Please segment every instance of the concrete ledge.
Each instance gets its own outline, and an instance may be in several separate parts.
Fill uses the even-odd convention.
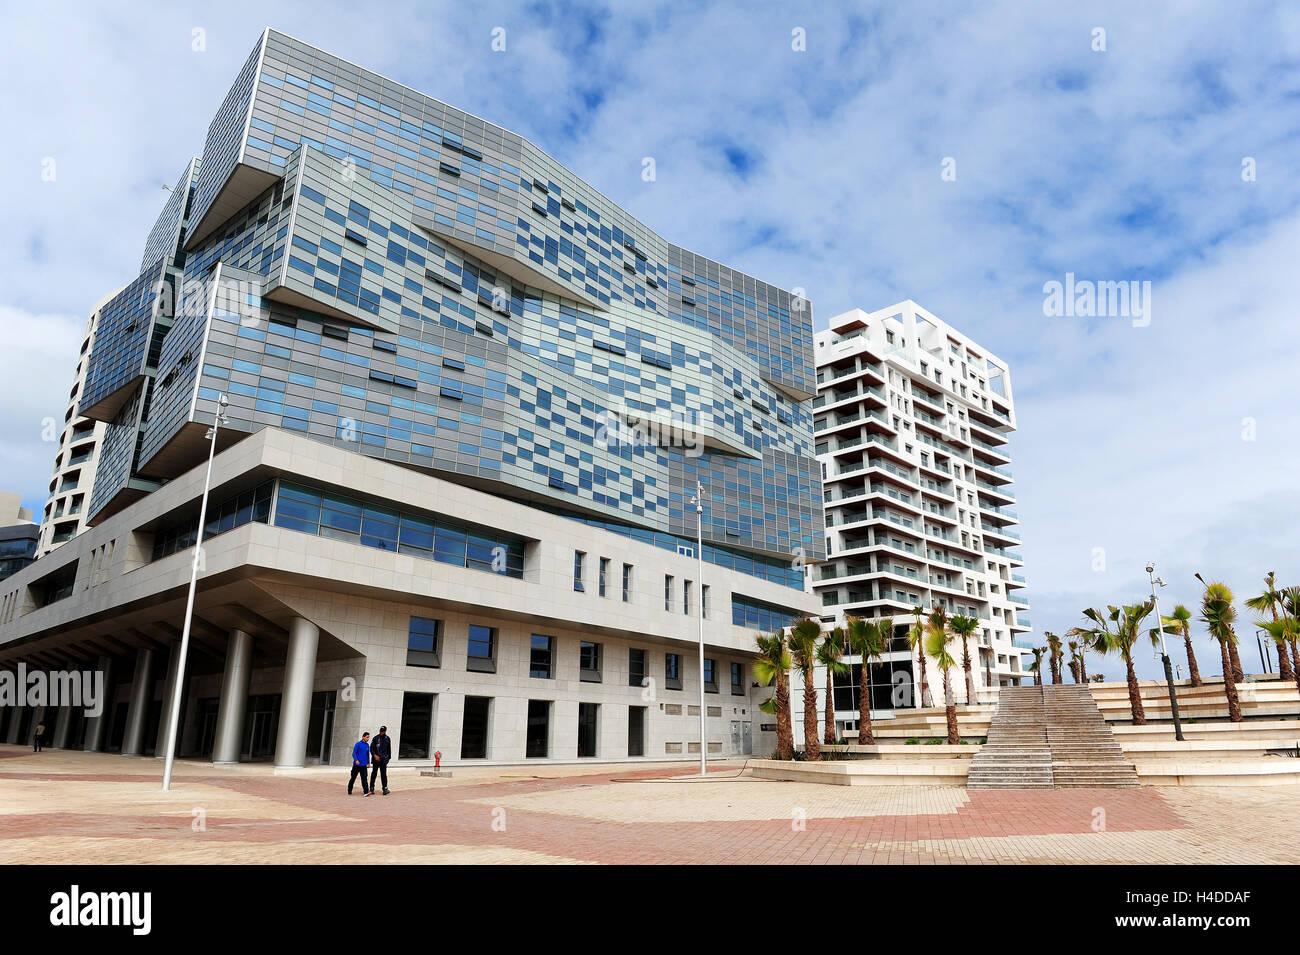
[[[814,762],[763,760],[750,762],[752,776],[763,779],[850,786],[867,785],[902,785],[964,787],[969,770],[969,760],[947,759],[928,762],[912,760],[891,761],[869,760],[839,760]]]
[[[978,744],[953,745],[947,744],[914,744],[878,743],[867,745],[852,744],[840,745],[822,745],[822,752],[844,753],[850,760],[865,760],[887,758],[912,760],[935,759],[970,759],[982,749]]]
[[[1262,757],[1257,759],[1209,760],[1204,761],[1164,759],[1137,759],[1135,765],[1140,783],[1145,786],[1237,786],[1300,785],[1300,760],[1275,757]]]

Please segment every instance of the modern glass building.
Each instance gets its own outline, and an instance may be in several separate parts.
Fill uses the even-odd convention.
[[[804,566],[824,556],[822,497],[809,402],[816,392],[811,305],[790,293],[668,242],[522,137],[270,29],[259,40],[213,120],[200,158],[187,161],[145,246],[139,275],[101,309],[79,413],[105,423],[89,507],[91,529],[63,547],[0,607],[0,662],[19,659],[24,645],[55,638],[41,620],[60,619],[59,643],[108,634],[115,643],[84,643],[82,658],[113,659],[141,677],[121,687],[123,751],[147,752],[153,654],[171,653],[179,624],[163,568],[189,572],[209,429],[222,394],[228,396],[205,538],[205,600],[212,656],[189,684],[183,745],[222,760],[270,755],[285,766],[347,750],[351,729],[387,722],[408,759],[441,747],[469,759],[687,757],[702,744],[690,731],[689,683],[702,679],[732,705],[709,706],[711,751],[748,753],[766,742],[747,665],[756,631],[817,610],[803,590]],[[706,604],[710,653],[702,675],[691,652],[700,600]],[[703,484],[703,578],[697,570],[695,488]],[[343,700],[334,684],[343,671],[359,682],[358,699]],[[220,576],[210,563],[219,537],[233,562]],[[99,616],[75,606],[98,590]],[[154,584],[129,575],[148,565]]]

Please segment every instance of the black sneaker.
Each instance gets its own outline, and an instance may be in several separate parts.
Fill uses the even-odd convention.
[[[384,789],[383,790],[383,794],[386,795],[390,794],[390,790],[386,788]]]

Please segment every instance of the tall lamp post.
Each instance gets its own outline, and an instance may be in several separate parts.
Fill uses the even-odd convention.
[[[700,700],[699,704],[701,741],[700,746],[700,773],[703,777],[707,772],[707,745],[704,666],[704,595],[702,537],[703,493],[702,482],[697,480],[697,493],[693,501],[695,505],[697,517],[697,547],[699,590],[697,597],[698,607],[698,638],[699,648],[698,652],[700,683]]]
[[[1146,568],[1150,579],[1154,610],[1157,621],[1157,629],[1160,636],[1162,661],[1167,685],[1176,740],[1184,742],[1184,736],[1182,731],[1171,660],[1167,650],[1163,622],[1159,608],[1156,585],[1166,586],[1166,582],[1154,575],[1154,563],[1147,563]]]
[[[197,585],[197,579],[201,563],[206,516],[217,437],[221,424],[227,423],[226,410],[229,403],[228,395],[222,393],[218,399],[218,407],[213,424],[206,433],[206,437],[211,443],[201,503],[191,576],[175,681],[172,697],[169,703],[170,717],[168,729],[165,764],[162,790],[167,792],[170,788],[178,730],[181,700]]]

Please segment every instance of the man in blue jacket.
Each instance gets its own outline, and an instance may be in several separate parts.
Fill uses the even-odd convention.
[[[388,795],[390,791],[387,783],[387,766],[391,757],[391,739],[386,732],[386,726],[381,726],[378,734],[372,742],[370,749],[371,758],[373,765],[370,780],[370,788],[372,793],[377,791],[376,784],[377,776],[382,782],[382,791],[384,795]]]
[[[355,744],[353,752],[353,763],[348,788],[348,794],[352,795],[355,782],[359,774],[364,795],[368,796],[372,794],[368,781],[368,773],[370,761],[370,748],[369,743],[370,733],[362,733],[361,739]]]

